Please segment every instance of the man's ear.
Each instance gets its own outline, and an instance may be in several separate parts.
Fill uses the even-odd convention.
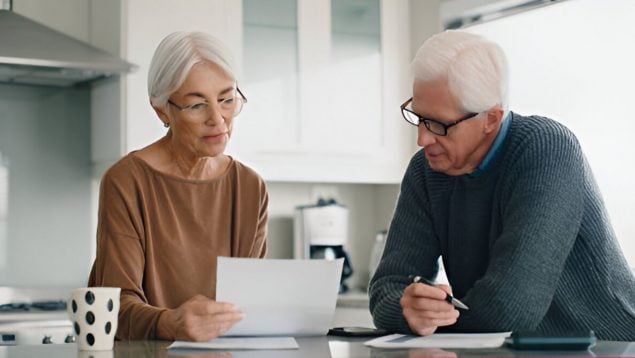
[[[504,110],[499,106],[495,106],[486,113],[486,118],[484,128],[486,134],[492,133],[500,128],[500,124],[503,118]]]
[[[150,100],[150,104],[154,110],[157,115],[164,124],[168,124],[170,123],[170,119],[167,114],[164,108],[156,106]]]

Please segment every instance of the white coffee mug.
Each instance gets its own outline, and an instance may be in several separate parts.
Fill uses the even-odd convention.
[[[76,342],[80,350],[96,351],[103,350],[112,350],[117,329],[119,306],[120,308],[120,288],[108,287],[88,287],[86,288],[79,288],[72,290],[70,299],[67,306],[69,315],[73,324],[74,332],[76,336]]]

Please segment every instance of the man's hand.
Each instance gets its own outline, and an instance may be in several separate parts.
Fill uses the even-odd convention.
[[[243,319],[243,315],[233,304],[224,302],[217,302],[201,295],[197,295],[185,302],[179,308],[172,310],[168,310],[162,313],[157,324],[157,334],[160,338],[170,340],[203,341],[207,341],[222,335],[228,331],[238,322]]]
[[[446,326],[454,324],[459,316],[458,310],[451,304],[445,301],[446,294],[451,292],[451,288],[446,285],[438,285],[435,287],[419,283],[413,283],[406,288],[400,302],[403,310],[403,314],[410,328],[416,333],[422,336],[430,335],[435,332],[438,327],[442,326]]]

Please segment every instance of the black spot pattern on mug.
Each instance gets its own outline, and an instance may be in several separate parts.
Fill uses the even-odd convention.
[[[77,322],[74,322],[74,328],[76,335],[80,336],[80,327]]]
[[[114,304],[112,300],[113,299],[109,299],[107,305],[108,311],[111,312],[112,312],[113,308],[114,308]]]
[[[76,313],[77,311],[77,309],[78,307],[76,302],[73,298],[72,303],[72,305],[71,303],[73,313]]]
[[[86,339],[87,343],[91,346],[93,346],[95,342],[95,340],[94,336],[90,333],[88,335],[87,333]]]
[[[106,334],[110,334],[111,330],[112,327],[111,322],[107,322],[105,326],[105,330]]]
[[[94,314],[90,311],[89,310],[86,314],[86,320],[89,325],[91,325],[95,322],[95,318]]]
[[[85,299],[87,303],[87,304],[91,305],[93,304],[95,300],[95,296],[93,292],[91,291],[87,291],[85,295]]]

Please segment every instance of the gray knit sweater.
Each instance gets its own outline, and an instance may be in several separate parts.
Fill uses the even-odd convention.
[[[450,176],[431,170],[422,150],[413,157],[405,174],[383,257],[369,288],[371,313],[377,326],[391,331],[412,334],[403,316],[399,301],[408,282],[405,278],[412,273],[434,279],[437,273],[437,258],[441,255],[454,295],[470,307],[470,311],[462,311],[456,324],[441,330],[469,332],[532,330],[556,334],[576,329],[593,329],[599,339],[635,341],[635,280],[618,245],[593,176],[575,136],[561,124],[543,117],[525,117],[512,113],[509,131],[498,156],[487,170],[479,176]]]

